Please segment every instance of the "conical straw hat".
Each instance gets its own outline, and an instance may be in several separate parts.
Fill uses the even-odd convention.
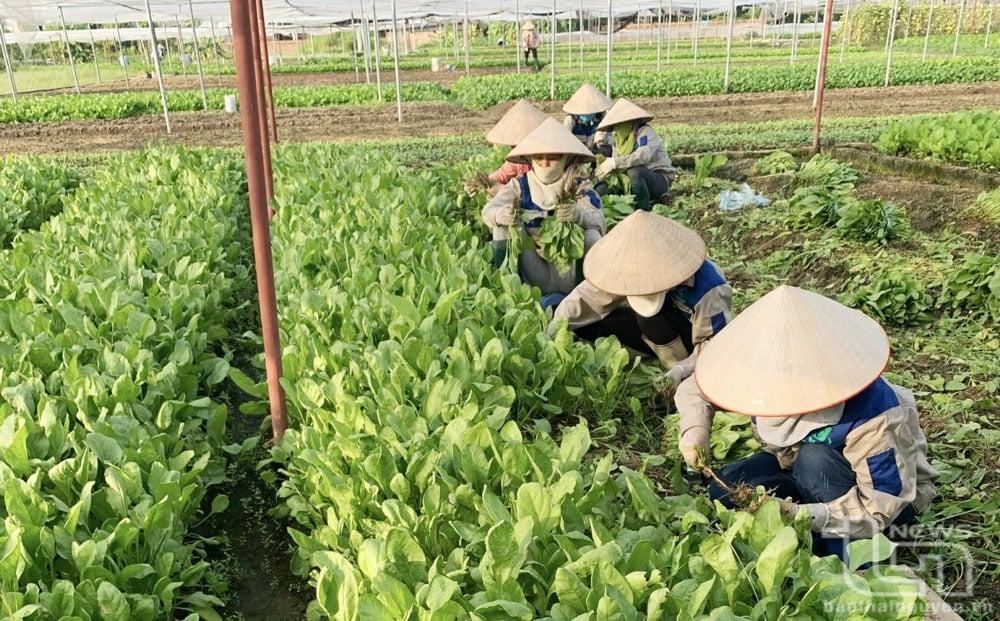
[[[523,23],[522,28],[524,30],[535,30],[535,26],[532,21],[528,20],[527,20]]]
[[[610,109],[605,117],[597,128],[601,130],[607,130],[615,125],[631,121],[640,121],[647,122],[653,119],[653,115],[626,99],[619,99]]]
[[[486,140],[493,144],[515,146],[543,122],[550,117],[532,104],[526,99],[521,99],[513,105],[486,135]]]
[[[585,278],[595,287],[613,295],[630,296],[644,296],[658,293],[672,289],[689,278],[700,268],[706,257],[706,246],[698,234],[673,220],[650,212],[638,210],[626,217],[588,251],[584,259],[583,269]]]
[[[719,408],[751,416],[794,416],[818,412],[855,396],[880,376],[889,359],[889,344],[885,332],[877,322],[862,313],[821,295],[791,286],[780,286],[749,306],[702,348],[695,367],[696,381],[702,393]]]
[[[549,116],[543,123],[533,130],[520,142],[512,150],[506,159],[512,162],[529,163],[532,156],[547,154],[566,154],[590,161],[595,157],[583,143],[559,122]]]
[[[562,110],[568,114],[576,115],[589,114],[595,114],[607,111],[612,105],[612,100],[589,83],[584,83],[571,97],[562,107]]]

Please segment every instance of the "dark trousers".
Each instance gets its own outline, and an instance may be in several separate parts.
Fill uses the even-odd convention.
[[[527,64],[529,60],[529,57],[533,57],[536,69],[540,69],[540,63],[538,57],[538,53],[537,48],[525,48],[524,52],[524,56],[525,64]]]
[[[663,175],[644,166],[636,166],[626,170],[630,183],[631,193],[635,198],[635,209],[650,211],[653,202],[660,200],[669,191],[669,183]],[[599,195],[604,195],[609,193],[608,185],[602,181],[595,184],[595,189]]]
[[[743,482],[753,487],[760,486],[773,491],[773,495],[779,498],[789,498],[798,503],[828,503],[842,496],[856,485],[856,476],[849,463],[840,451],[824,445],[812,444],[802,444],[792,470],[782,469],[776,457],[770,453],[762,452],[730,464],[719,471],[718,476],[730,486]],[[826,537],[814,532],[814,552],[819,555],[835,554],[847,563],[846,546],[849,540],[837,537]],[[729,495],[714,481],[709,486],[710,499],[718,500],[725,506],[733,508]],[[914,519],[916,514],[912,506],[907,506],[892,523],[898,526],[908,523]]]
[[[614,336],[624,345],[646,355],[655,355],[642,338],[644,336],[654,343],[660,345],[669,343],[679,336],[689,351],[693,351],[691,336],[692,331],[690,322],[668,299],[659,313],[651,318],[643,317],[623,305],[615,309],[599,322],[575,329],[574,334],[583,340],[594,341],[601,337]]]

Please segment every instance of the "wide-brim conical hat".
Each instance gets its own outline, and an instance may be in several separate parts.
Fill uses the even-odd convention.
[[[522,30],[535,30],[535,26],[532,21],[525,21],[522,26]]]
[[[591,114],[595,114],[609,110],[612,106],[612,100],[589,83],[584,83],[565,103],[561,109],[568,114],[576,115]]]
[[[701,392],[720,409],[753,416],[795,416],[823,410],[857,395],[881,375],[889,358],[889,340],[878,322],[861,313],[824,296],[791,286],[780,286],[753,303],[703,346],[696,363],[695,378]]]
[[[525,99],[521,99],[513,105],[486,135],[486,140],[493,144],[505,145],[513,147],[519,143],[533,130],[543,123],[549,116]]]
[[[626,99],[619,99],[610,109],[604,118],[598,126],[599,130],[606,130],[616,125],[621,123],[638,121],[647,122],[653,119],[653,115]]]
[[[672,289],[689,278],[700,268],[706,257],[706,245],[697,233],[668,218],[639,209],[626,217],[592,247],[585,256],[583,265],[584,277],[595,287],[613,295],[626,296],[642,296],[658,293]]]
[[[531,157],[546,154],[566,154],[586,160],[593,160],[594,156],[588,148],[561,123],[549,117],[530,133],[514,147],[506,159],[511,162],[530,163]]]

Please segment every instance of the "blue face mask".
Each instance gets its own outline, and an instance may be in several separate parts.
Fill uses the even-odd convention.
[[[577,117],[579,122],[583,124],[589,124],[593,123],[596,119],[596,114],[582,114]]]

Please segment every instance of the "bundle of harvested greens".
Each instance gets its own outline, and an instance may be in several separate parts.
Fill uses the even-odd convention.
[[[572,221],[560,221],[554,217],[546,217],[540,228],[538,241],[542,258],[553,265],[558,271],[563,272],[573,267],[577,260],[582,259],[585,249],[585,241],[583,228],[577,223]],[[566,174],[562,191],[556,201],[556,208],[560,205],[575,205],[577,198],[577,174]]]

